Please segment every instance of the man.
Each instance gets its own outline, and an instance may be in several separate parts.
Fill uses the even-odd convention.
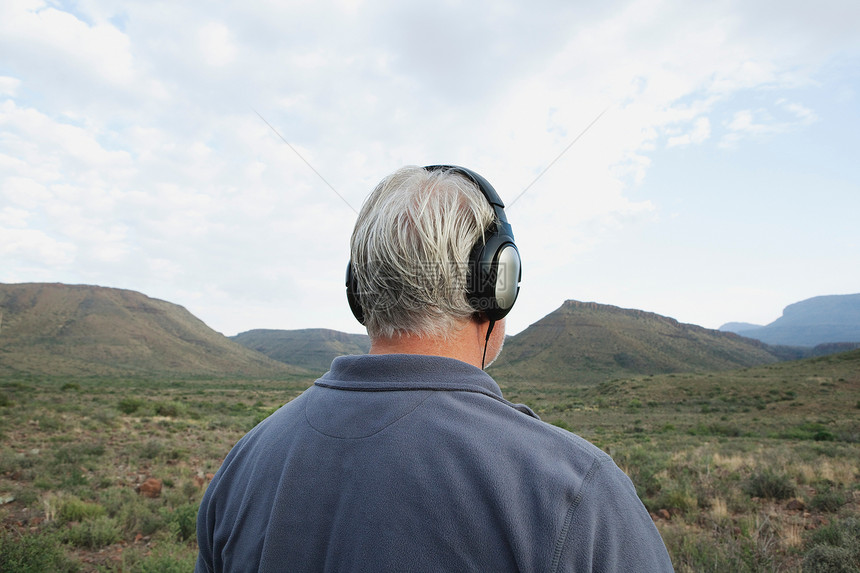
[[[528,407],[506,402],[497,384],[481,368],[498,356],[504,340],[504,318],[516,299],[520,276],[519,255],[499,197],[483,177],[460,167],[403,168],[383,180],[365,202],[353,232],[347,278],[348,303],[371,337],[370,355],[339,357],[314,385],[249,432],[231,451],[206,492],[198,516],[198,572],[235,571],[496,571],[672,571],[672,566],[662,540],[629,480],[604,452],[575,435],[541,421]]]

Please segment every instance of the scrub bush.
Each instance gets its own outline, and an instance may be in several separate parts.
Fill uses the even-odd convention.
[[[860,563],[857,562],[852,552],[847,548],[824,545],[817,545],[810,550],[805,556],[803,562],[803,573],[857,573],[860,569]]]
[[[162,510],[163,516],[175,534],[177,541],[185,541],[193,538],[196,534],[196,523],[199,504],[193,503],[189,503],[178,506],[173,511]]]
[[[145,403],[142,399],[131,397],[126,397],[119,401],[118,408],[122,413],[130,415],[136,412],[143,407]]]
[[[751,497],[765,498],[779,500],[788,499],[795,496],[796,488],[794,484],[788,476],[767,470],[753,474],[749,479],[745,488],[746,493]]]
[[[848,499],[845,493],[840,489],[827,484],[820,488],[813,497],[809,504],[812,509],[824,512],[837,512],[843,506],[848,503]]]
[[[0,571],[7,573],[23,573],[42,572],[73,573],[79,571],[78,565],[66,557],[65,553],[56,536],[45,534],[20,534],[14,530],[6,531],[0,530]]]
[[[114,519],[103,516],[84,522],[75,524],[64,533],[64,540],[74,546],[84,548],[95,549],[116,543],[121,540],[121,533],[119,527]]]
[[[76,497],[72,496],[60,499],[57,505],[57,518],[63,523],[85,521],[105,516],[106,512],[105,508],[97,503],[87,502],[83,501]]]

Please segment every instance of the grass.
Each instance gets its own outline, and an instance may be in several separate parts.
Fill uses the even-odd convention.
[[[664,538],[677,571],[860,571],[857,524],[860,519],[860,417],[856,414],[860,388],[860,363],[836,356],[813,360],[717,373],[659,375],[610,380],[591,387],[551,385],[529,387],[499,380],[508,399],[530,405],[544,420],[577,433],[609,452],[631,479]]]
[[[192,571],[196,555],[196,512],[206,484],[236,440],[270,413],[305,389],[313,381],[306,378],[267,381],[215,380],[128,380],[100,377],[66,379],[29,377],[0,379],[0,435],[4,436],[0,453],[0,571],[153,572]],[[149,476],[163,481],[160,497],[149,499],[135,490]]]
[[[612,380],[591,387],[502,385],[507,399],[528,404],[545,420],[583,436],[610,453],[632,479],[645,506],[652,513],[678,571],[858,571],[860,563],[860,416],[860,370],[855,362],[833,358],[730,372],[652,376]],[[193,379],[44,378],[24,376],[0,381],[0,571],[156,572],[191,571],[196,554],[194,527],[197,507],[207,482],[236,440],[255,424],[310,385],[311,379],[260,381]],[[135,488],[150,476],[163,481],[161,496],[152,499],[141,496]]]

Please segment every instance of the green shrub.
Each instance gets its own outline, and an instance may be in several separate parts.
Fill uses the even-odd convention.
[[[755,544],[751,539],[744,537],[738,537],[722,539],[717,544],[711,537],[690,535],[679,529],[669,529],[661,532],[665,543],[677,571],[689,571],[728,572],[735,573],[761,571],[746,563],[756,552]]]
[[[133,571],[137,573],[187,573],[194,570],[196,559],[196,551],[190,550],[186,544],[161,543],[148,555],[139,557],[135,562],[126,564],[129,566],[125,570]]]
[[[65,532],[65,541],[77,547],[95,549],[116,543],[121,539],[120,530],[115,520],[106,516],[102,516],[85,522],[75,524]]]
[[[196,532],[196,522],[199,505],[194,503],[189,503],[178,506],[172,511],[165,508],[162,509],[162,514],[169,526],[173,531],[178,541],[185,541],[195,536]]]
[[[836,436],[824,425],[817,423],[805,423],[780,433],[779,437],[786,439],[824,441],[836,441]]]
[[[689,429],[688,434],[696,436],[711,436],[734,437],[738,437],[743,435],[742,430],[737,426],[730,424],[721,424],[717,423],[706,425],[700,423],[696,427]]]
[[[661,490],[661,484],[657,475],[667,467],[667,454],[643,447],[638,446],[614,455],[616,463],[624,469],[634,484],[638,495],[642,499],[655,497]]]
[[[796,487],[789,477],[783,474],[778,474],[767,470],[755,474],[750,477],[745,488],[746,493],[751,497],[755,497],[773,499],[779,500],[788,499],[796,495]]]
[[[104,490],[100,495],[100,502],[106,509],[109,516],[113,517],[117,515],[126,505],[131,504],[139,500],[140,496],[132,488],[125,486],[115,486]]]
[[[54,454],[55,461],[62,464],[79,464],[88,459],[101,457],[106,452],[103,444],[99,442],[94,443],[88,443],[72,444],[66,445],[56,450]]]
[[[69,468],[67,465],[67,471],[61,474],[62,478],[59,484],[59,489],[77,491],[77,488],[84,486],[88,486],[90,482],[88,477],[81,471],[74,467]]]
[[[139,398],[128,397],[122,399],[118,404],[118,409],[123,413],[129,415],[135,413],[145,405],[145,401]]]
[[[67,558],[60,542],[54,535],[42,534],[20,534],[15,531],[0,529],[0,571],[7,573],[23,573],[44,572],[71,573],[79,571],[78,564]]]
[[[26,458],[22,455],[15,452],[9,449],[5,449],[0,450],[0,474],[10,473],[23,466],[22,463]]]
[[[860,537],[860,518],[854,517],[832,522],[813,531],[810,536],[808,542],[808,546],[823,545],[827,545],[850,548],[857,552],[857,557],[860,558],[860,546],[857,542]]]
[[[60,431],[64,429],[64,425],[62,421],[54,417],[48,416],[42,416],[37,418],[38,426],[42,431],[52,432],[56,432]]]
[[[13,494],[16,501],[25,507],[29,507],[35,504],[39,498],[39,493],[34,489],[25,485],[24,485],[13,490]]]
[[[113,496],[114,500],[111,504],[110,516],[115,518],[122,532],[130,537],[138,533],[146,536],[153,534],[164,526],[164,520],[160,514],[155,500],[151,500],[130,492],[134,496],[128,496],[121,500]]]
[[[169,402],[167,403],[159,403],[155,404],[154,409],[155,414],[159,416],[172,417],[179,417],[185,415],[187,411],[187,406],[184,404],[176,402]]]
[[[139,450],[138,454],[141,458],[148,459],[154,459],[161,455],[164,449],[164,444],[157,440],[147,440]]]
[[[267,418],[280,408],[280,406],[276,406],[276,407],[262,411],[256,412],[252,420],[251,429]]]
[[[676,488],[669,490],[665,490],[658,496],[653,505],[653,510],[662,509],[677,510],[684,514],[691,512],[697,508],[697,498],[684,488]]]
[[[105,516],[107,510],[102,506],[96,503],[83,501],[76,497],[69,497],[61,500],[57,510],[57,519],[63,523],[85,521]]]
[[[181,491],[184,496],[189,499],[195,498],[199,495],[200,491],[198,487],[194,482],[190,481],[184,481],[181,487]]]
[[[835,512],[848,502],[846,494],[838,488],[827,485],[818,490],[811,500],[809,504],[812,509],[825,512]]]
[[[827,545],[816,545],[803,557],[803,573],[857,573],[860,569],[860,564],[857,560],[854,552],[847,548]]]

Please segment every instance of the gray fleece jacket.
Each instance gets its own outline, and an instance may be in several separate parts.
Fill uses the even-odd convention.
[[[329,373],[248,433],[231,451],[205,493],[198,515],[198,573],[253,571],[341,572],[449,571],[453,572],[672,571],[665,545],[628,478],[604,452],[576,435],[540,421],[529,408],[506,401],[492,378],[477,368],[454,359],[411,355],[369,355],[336,358]]]

